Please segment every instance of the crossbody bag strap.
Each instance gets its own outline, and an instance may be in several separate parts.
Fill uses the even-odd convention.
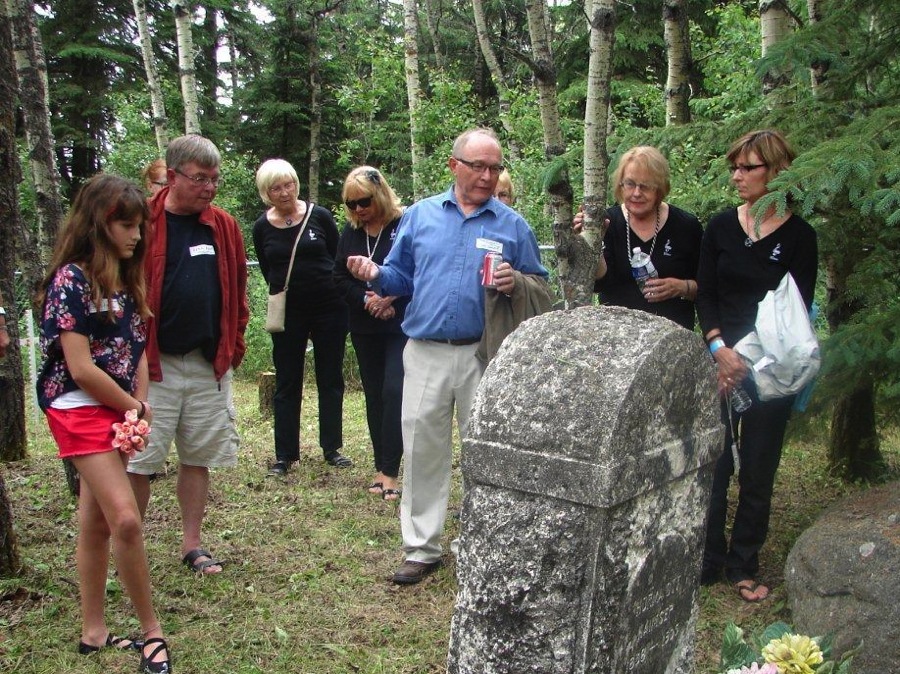
[[[296,253],[297,247],[307,225],[313,209],[314,205],[312,202],[307,202],[307,207],[306,214],[294,243],[290,259],[285,282],[284,291],[286,292],[288,288]]]

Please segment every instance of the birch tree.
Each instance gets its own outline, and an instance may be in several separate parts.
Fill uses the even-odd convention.
[[[760,0],[759,4],[762,56],[766,56],[768,51],[791,33],[791,16],[783,0]],[[764,94],[768,94],[787,82],[787,75],[779,69],[769,69],[763,77],[762,88]]]
[[[589,34],[589,60],[584,129],[584,227],[581,237],[575,239],[587,244],[574,250],[569,260],[573,302],[577,304],[591,304],[595,272],[602,250],[602,244],[605,231],[605,214],[608,156],[606,145],[609,123],[610,86],[616,21],[614,0],[594,0],[587,5]]]
[[[309,130],[310,137],[309,145],[308,193],[310,202],[318,202],[318,188],[320,180],[320,142],[322,118],[322,112],[320,99],[321,93],[321,85],[319,73],[319,23],[320,13],[313,11],[311,15],[311,24],[309,46],[309,85],[310,89]]]
[[[435,59],[435,63],[438,70],[445,71],[447,66],[445,57],[441,48],[439,12],[439,8],[437,5],[437,0],[424,0],[425,9],[426,23]]]
[[[472,5],[477,36],[481,51],[497,92],[498,100],[498,114],[500,121],[507,133],[510,158],[517,159],[520,153],[516,143],[510,111],[511,106],[509,89],[506,84],[506,79],[496,54],[492,46],[485,16],[483,0],[472,0]]]
[[[692,59],[685,0],[664,0],[663,14],[664,26],[664,34],[667,56],[667,77],[665,97],[666,105],[666,125],[690,123],[690,76],[692,68]]]
[[[421,173],[421,164],[424,156],[424,152],[419,140],[420,133],[419,105],[421,94],[419,77],[418,50],[417,38],[418,32],[418,20],[416,4],[416,0],[403,0],[404,20],[405,77],[406,81],[410,126],[410,141],[412,164],[413,188],[414,198],[418,199],[424,197]]]
[[[190,7],[181,0],[171,0],[171,5],[174,14],[177,39],[180,83],[184,103],[185,129],[185,134],[201,134],[201,129],[199,118],[199,105],[194,60],[194,49],[191,28],[191,16]]]
[[[55,145],[51,127],[46,64],[41,37],[36,25],[33,3],[24,0],[10,0],[15,58],[19,96],[28,146],[29,166],[36,197],[37,222],[35,228],[21,227],[19,241],[19,258],[24,267],[29,289],[35,290],[43,274],[44,261],[50,254],[63,218],[63,210],[60,184],[61,180],[55,158]]]
[[[26,444],[24,398],[24,380],[16,321],[19,314],[14,287],[14,271],[16,267],[16,251],[14,242],[20,239],[20,216],[18,204],[18,187],[21,177],[15,134],[16,126],[17,80],[14,61],[9,3],[3,2],[0,6],[0,289],[8,312],[7,319],[10,341],[5,358],[0,361],[0,459],[7,462],[25,458]],[[4,490],[0,487],[0,570],[8,571],[15,554],[15,541],[11,529],[11,517]]]
[[[163,155],[168,142],[167,119],[166,111],[150,34],[145,0],[133,0],[134,8],[147,83],[151,99],[152,121],[159,154]]]

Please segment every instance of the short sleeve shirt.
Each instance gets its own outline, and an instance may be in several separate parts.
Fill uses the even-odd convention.
[[[146,324],[137,312],[135,303],[129,292],[117,292],[109,300],[104,299],[98,307],[91,297],[92,289],[82,270],[74,264],[67,264],[58,269],[47,289],[40,323],[40,340],[44,361],[37,383],[38,400],[42,409],[48,409],[57,397],[79,389],[67,368],[59,336],[66,331],[84,335],[88,338],[91,357],[94,363],[111,377],[124,391],[131,393],[135,390],[137,367],[145,348],[147,337]],[[110,303],[112,307],[113,320],[109,319]]]

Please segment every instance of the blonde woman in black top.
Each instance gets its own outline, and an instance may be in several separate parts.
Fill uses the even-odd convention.
[[[272,334],[273,357],[276,373],[274,404],[275,462],[269,470],[269,475],[284,475],[300,455],[300,411],[307,344],[312,340],[319,408],[319,440],[326,463],[339,468],[350,467],[353,463],[339,452],[342,445],[343,362],[347,329],[347,306],[335,287],[333,273],[338,237],[337,228],[330,210],[298,199],[299,181],[292,166],[282,159],[272,159],[263,163],[257,171],[256,180],[259,194],[269,208],[254,224],[253,241],[257,258],[270,292],[280,292],[284,287],[292,250],[308,209],[313,209],[298,244],[288,289],[284,332]]]
[[[400,416],[403,380],[402,354],[406,343],[401,324],[409,298],[382,297],[368,284],[353,277],[347,269],[346,260],[351,255],[364,255],[381,265],[393,245],[402,212],[398,198],[381,173],[372,166],[361,166],[352,170],[345,180],[342,194],[349,223],[341,233],[335,266],[335,280],[340,293],[349,306],[351,339],[357,356],[366,400],[367,420],[373,447],[375,475],[367,490],[391,501],[399,499],[398,474],[403,451]]]

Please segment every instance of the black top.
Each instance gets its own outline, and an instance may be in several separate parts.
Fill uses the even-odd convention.
[[[697,305],[703,335],[715,328],[720,329],[724,342],[730,347],[754,329],[758,304],[769,290],[775,290],[786,272],[791,273],[809,310],[813,300],[818,266],[816,233],[811,225],[797,215],[793,215],[775,231],[749,246],[744,245],[748,238],[738,219],[737,209],[731,209],[712,217],[703,238],[698,279],[699,291]]]
[[[339,296],[333,280],[334,257],[337,249],[338,235],[337,227],[330,211],[317,205],[313,209],[297,249],[288,290],[288,304],[307,310],[325,310],[342,307],[344,303]],[[253,225],[253,242],[260,269],[269,287],[270,295],[283,290],[292,251],[301,223],[287,228],[274,227],[264,212]]]
[[[631,255],[626,238],[626,220],[621,206],[615,204],[605,212],[610,224],[604,239],[604,255],[607,265],[607,274],[595,282],[595,290],[599,295],[601,303],[641,310],[667,318],[690,330],[694,328],[695,318],[694,305],[692,301],[676,298],[657,303],[650,303],[645,299],[633,277],[630,264]],[[659,230],[651,258],[660,278],[696,279],[703,228],[697,217],[670,204],[668,217]],[[650,254],[652,239],[645,242],[631,229],[631,248],[639,247],[646,253]]]
[[[200,347],[206,360],[214,361],[220,336],[220,324],[222,302],[217,257],[212,228],[199,222],[199,215],[177,215],[166,211],[166,259],[157,332],[160,352],[180,356]]]
[[[370,256],[375,263],[381,265],[392,247],[400,221],[399,217],[385,225],[379,237],[369,237],[363,228],[355,229],[349,224],[344,227],[340,237],[335,264],[334,278],[339,292],[343,297],[349,308],[349,326],[352,333],[363,334],[386,333],[402,334],[401,325],[410,296],[397,297],[392,304],[396,314],[393,318],[385,320],[372,317],[364,307],[365,292],[371,289],[371,284],[356,279],[347,271],[346,262],[349,256],[359,255]]]

